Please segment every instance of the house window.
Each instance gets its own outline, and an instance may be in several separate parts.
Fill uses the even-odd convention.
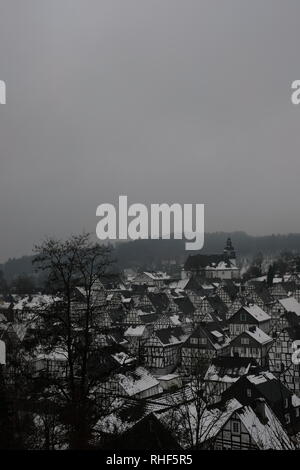
[[[207,343],[207,338],[199,338],[199,344],[206,345]]]
[[[296,408],[295,411],[296,417],[299,417],[300,413],[299,412],[299,408]]]
[[[240,318],[240,320],[245,322],[246,320],[246,314],[245,313],[241,313]]]
[[[250,344],[249,343],[249,338],[241,338],[241,344],[246,345]]]
[[[191,344],[195,344],[194,345],[198,344],[198,338],[191,338],[190,340]]]
[[[232,433],[236,434],[240,434],[240,422],[236,420],[234,421],[232,421]]]
[[[289,403],[288,402],[288,398],[285,398],[284,401],[284,408],[288,408]]]
[[[252,392],[251,389],[247,389],[247,397],[251,398],[250,397],[252,396]]]
[[[290,422],[290,415],[291,414],[287,413],[285,415],[285,420],[287,424],[290,424],[291,420]]]

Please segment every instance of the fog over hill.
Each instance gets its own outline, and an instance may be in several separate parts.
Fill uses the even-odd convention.
[[[275,235],[263,236],[251,236],[242,231],[238,232],[222,232],[206,233],[204,247],[201,253],[219,253],[223,250],[227,237],[230,236],[238,257],[252,256],[260,252],[266,255],[276,255],[283,251],[300,252],[300,234]],[[120,269],[133,266],[148,267],[170,260],[174,260],[181,264],[189,254],[195,254],[198,252],[188,251],[185,250],[185,241],[172,239],[168,240],[139,240],[120,243],[117,243],[114,256],[117,260],[117,264]],[[12,279],[21,274],[33,274],[34,270],[32,266],[32,256],[28,255],[20,258],[12,258],[5,262],[0,267],[7,279]]]

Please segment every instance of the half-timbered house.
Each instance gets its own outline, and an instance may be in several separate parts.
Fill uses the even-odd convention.
[[[232,315],[228,321],[230,332],[230,336],[234,337],[238,335],[242,332],[249,329],[252,326],[256,326],[262,330],[266,333],[269,333],[271,326],[271,318],[269,314],[262,310],[259,306],[252,304],[244,305],[236,312]]]
[[[229,350],[228,348],[230,341],[228,337],[218,324],[210,322],[212,323],[200,323],[191,334],[181,349],[181,369],[184,374],[188,375],[193,374],[198,372],[200,368],[206,367],[207,368],[211,359],[219,354],[228,354]]]
[[[300,366],[292,360],[292,356],[298,346],[297,341],[300,341],[300,324],[292,327],[284,328],[275,339],[275,340],[269,352],[269,367],[270,371],[280,378],[281,381],[287,385],[289,389],[296,393],[300,398]]]
[[[262,330],[256,326],[250,326],[249,329],[244,331],[237,336],[231,340],[230,347],[230,352],[231,356],[253,358],[263,367],[268,367],[268,353],[273,341],[273,339]]]
[[[156,373],[164,375],[173,372],[180,362],[181,355],[180,352],[182,346],[189,336],[182,327],[169,327],[154,331],[150,337],[146,342],[144,346],[144,362],[145,366],[151,368]]]

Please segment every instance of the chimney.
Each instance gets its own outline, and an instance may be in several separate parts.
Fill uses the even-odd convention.
[[[264,398],[258,398],[255,402],[255,406],[254,410],[257,416],[262,423],[262,424],[266,424],[268,423],[268,419],[266,415],[266,402]]]

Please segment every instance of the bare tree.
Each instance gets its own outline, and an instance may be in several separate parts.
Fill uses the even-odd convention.
[[[90,428],[90,422],[91,404],[89,398],[90,388],[94,382],[90,377],[88,364],[94,353],[94,342],[96,331],[97,317],[100,313],[97,301],[97,285],[100,276],[104,274],[112,263],[110,247],[91,242],[89,234],[83,234],[64,241],[53,239],[47,239],[40,245],[35,247],[36,255],[34,261],[39,270],[45,271],[52,289],[59,298],[43,316],[42,320],[45,334],[44,343],[52,351],[57,348],[65,354],[67,365],[66,381],[53,377],[53,382],[60,391],[60,399],[65,402],[63,416],[70,429],[70,435],[69,444],[71,448],[83,448],[87,446]],[[74,297],[74,291],[79,285],[81,289],[82,297],[79,303]]]
[[[223,411],[217,408],[211,409],[217,400],[213,388],[209,388],[209,394],[204,378],[206,372],[211,360],[209,356],[203,353],[198,359],[197,364],[194,365],[193,373],[190,377],[190,381],[180,392],[176,394],[176,400],[171,394],[169,398],[170,408],[163,416],[163,420],[167,427],[172,431],[174,435],[183,446],[188,449],[199,449],[203,444],[204,440],[209,439],[211,442],[211,437],[212,431],[222,416]]]

